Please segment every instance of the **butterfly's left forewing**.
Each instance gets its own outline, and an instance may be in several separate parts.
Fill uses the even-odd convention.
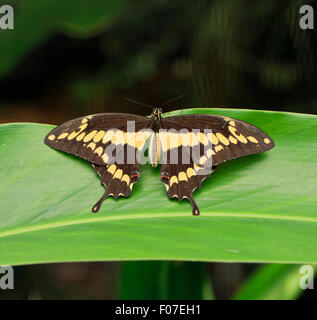
[[[129,142],[127,131],[128,122],[134,123],[133,130],[139,130],[146,127],[149,121],[147,118],[135,115],[125,114],[110,113],[108,114],[99,114],[82,117],[66,122],[49,132],[44,140],[45,144],[55,149],[63,151],[77,156],[97,165],[106,165],[111,157],[111,153],[116,147],[117,153]]]

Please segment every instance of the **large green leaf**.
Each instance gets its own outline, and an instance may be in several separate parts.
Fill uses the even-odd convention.
[[[99,213],[94,216],[90,211],[92,206],[104,191],[98,178],[88,163],[75,157],[51,149],[43,144],[43,139],[53,126],[34,124],[8,124],[0,126],[0,246],[1,250],[0,264],[23,264],[64,261],[109,260],[171,260],[280,262],[284,263],[317,262],[317,172],[316,168],[317,148],[317,135],[316,116],[311,115],[245,110],[211,109],[188,109],[182,113],[212,113],[226,115],[253,123],[269,134],[276,141],[276,148],[266,153],[237,159],[220,166],[210,179],[205,181],[202,188],[194,194],[202,216],[192,217],[190,203],[167,199],[164,187],[159,178],[159,170],[146,166],[142,169],[142,180],[135,186],[131,198],[117,200],[107,199]]]

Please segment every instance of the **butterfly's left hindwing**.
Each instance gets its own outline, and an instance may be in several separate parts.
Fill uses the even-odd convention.
[[[138,182],[140,175],[140,165],[137,163],[133,164],[114,164],[103,166],[96,165],[92,164],[96,172],[100,177],[101,183],[105,186],[106,190],[104,194],[98,202],[94,206],[92,210],[93,212],[97,212],[100,208],[103,202],[107,197],[112,196],[116,199],[120,196],[127,197],[131,194],[134,183]]]

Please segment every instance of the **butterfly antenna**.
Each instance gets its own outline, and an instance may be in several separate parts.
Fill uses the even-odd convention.
[[[180,99],[189,93],[187,92],[177,97],[167,101],[162,104],[160,104],[160,107],[164,106],[170,103]]]
[[[151,108],[152,110],[153,108],[153,106],[148,105],[144,103],[138,101],[125,97],[122,98],[132,103],[147,107]]]

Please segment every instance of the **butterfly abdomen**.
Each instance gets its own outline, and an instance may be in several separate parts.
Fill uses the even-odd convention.
[[[150,138],[148,150],[149,160],[152,166],[153,167],[157,167],[157,166],[159,163],[161,152],[161,146],[159,137],[159,133],[155,132],[153,132]]]

